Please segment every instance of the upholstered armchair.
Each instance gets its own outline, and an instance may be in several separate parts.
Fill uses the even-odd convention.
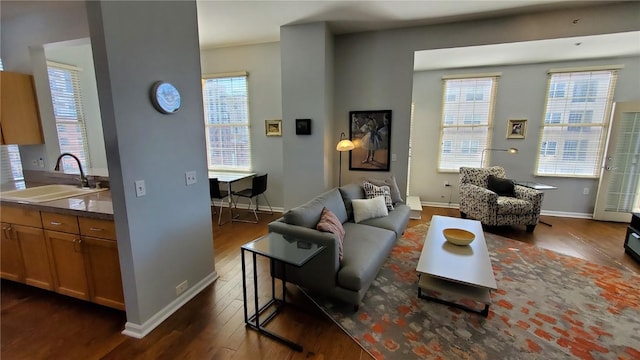
[[[497,166],[485,168],[460,167],[460,184],[459,188],[460,198],[460,209],[461,217],[479,220],[482,224],[492,226],[515,225],[526,225],[527,232],[533,232],[539,219],[543,193],[527,187],[513,184],[506,180],[504,168]],[[504,192],[504,187],[500,188],[500,184],[507,184],[508,196]],[[502,193],[500,194],[488,189],[490,188]]]

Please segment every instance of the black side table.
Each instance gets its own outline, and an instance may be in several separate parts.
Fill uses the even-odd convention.
[[[271,277],[271,299],[260,308],[258,298],[258,285],[256,259],[258,254],[268,258],[272,269],[276,260],[294,266],[301,267],[325,248],[325,247],[299,239],[276,233],[270,233],[242,246],[241,250],[243,281],[243,291],[244,317],[246,326],[285,344],[295,350],[302,351],[302,346],[280,336],[264,328],[279,312],[281,308],[286,302],[286,273],[283,269],[282,286],[282,299],[277,299],[275,295],[275,279]],[[253,265],[254,315],[248,316],[245,255],[245,251],[251,252]],[[273,305],[277,306],[274,311],[261,321],[259,316]]]

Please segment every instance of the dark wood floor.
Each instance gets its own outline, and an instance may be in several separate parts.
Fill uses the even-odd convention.
[[[293,286],[288,287],[287,295],[296,304],[296,308],[288,308],[270,324],[270,328],[303,345],[304,351],[299,353],[245,328],[243,322],[242,284],[239,246],[265,233],[267,223],[278,216],[262,216],[261,222],[257,224],[234,223],[221,226],[214,225],[214,237],[216,269],[220,277],[213,285],[207,288],[143,339],[134,339],[120,334],[127,317],[122,312],[4,280],[1,284],[0,347],[1,359],[277,359],[370,359],[369,355],[312,304]],[[522,227],[487,229],[493,233],[609,266],[621,267],[640,273],[640,265],[624,254],[623,245],[626,228],[625,224],[552,217],[542,217],[554,226],[539,224],[533,233],[526,233]],[[458,216],[457,209],[425,208],[421,220],[411,220],[409,226],[429,221],[433,214]],[[259,284],[267,284],[269,280],[265,262],[259,264]],[[261,294],[262,301],[267,294]]]

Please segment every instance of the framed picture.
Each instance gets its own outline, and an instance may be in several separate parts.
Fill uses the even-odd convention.
[[[391,136],[392,114],[392,110],[374,110],[372,111],[353,111],[349,112],[350,139],[354,144],[355,148],[349,152],[349,170],[376,171],[390,171],[390,142]]]
[[[299,135],[311,135],[311,119],[296,119],[296,134]]]
[[[506,138],[511,139],[524,139],[526,134],[526,127],[527,119],[509,119],[508,122],[507,134]]]
[[[265,126],[266,136],[282,136],[282,121],[280,120],[265,120]]]

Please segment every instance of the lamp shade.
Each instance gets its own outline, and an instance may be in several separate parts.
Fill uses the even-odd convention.
[[[340,136],[340,140],[336,146],[336,150],[340,152],[352,150],[356,147],[355,146],[353,142],[346,138],[346,136],[344,132],[342,132]]]

